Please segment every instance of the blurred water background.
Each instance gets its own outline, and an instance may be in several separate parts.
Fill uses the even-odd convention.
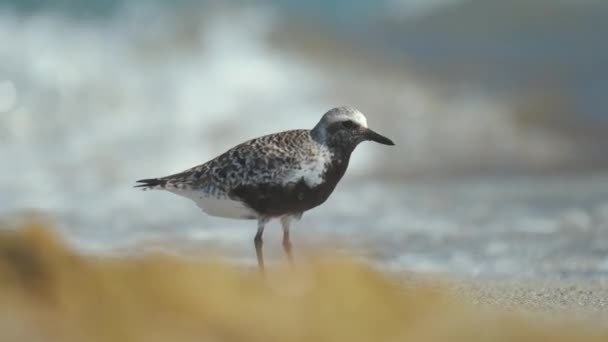
[[[292,233],[296,251],[304,254],[318,245],[355,251],[358,256],[388,269],[445,272],[466,276],[511,277],[604,278],[608,276],[608,43],[608,1],[548,0],[435,0],[231,2],[193,1],[0,1],[0,216],[7,220],[32,212],[56,222],[58,231],[77,247],[90,253],[121,253],[136,245],[175,251],[219,250],[228,258],[254,264],[253,242],[255,223],[208,217],[189,201],[164,192],[139,192],[131,188],[136,179],[166,175],[199,164],[250,137],[293,128],[311,128],[325,111],[337,105],[352,105],[367,114],[370,126],[396,140],[395,149],[366,143],[356,150],[348,173],[326,205],[305,214]],[[266,232],[266,252],[281,263],[280,230],[275,222]]]

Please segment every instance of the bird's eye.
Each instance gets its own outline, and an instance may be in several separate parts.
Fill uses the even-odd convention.
[[[346,120],[348,121],[344,121],[341,123],[344,128],[348,129],[352,129],[356,126],[355,125],[352,121]]]

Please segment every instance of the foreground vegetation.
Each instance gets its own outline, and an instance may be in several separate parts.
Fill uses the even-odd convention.
[[[54,237],[44,225],[28,224],[16,229],[2,229],[0,235],[0,341],[354,341],[608,341],[608,331],[605,327],[565,321],[541,322],[511,313],[481,310],[453,297],[438,284],[411,286],[394,281],[362,264],[328,258],[322,258],[292,270],[285,269],[271,270],[264,279],[255,270],[213,261],[190,260],[159,254],[125,258],[83,256],[69,249]]]

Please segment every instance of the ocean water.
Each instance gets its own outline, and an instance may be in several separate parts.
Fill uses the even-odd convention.
[[[322,45],[325,53],[312,54],[294,37],[295,50],[275,38],[284,28],[285,17],[279,9],[262,5],[205,7],[170,11],[163,7],[132,4],[91,19],[50,9],[24,13],[7,9],[0,11],[0,104],[0,217],[11,218],[33,211],[56,222],[57,230],[72,244],[90,253],[120,253],[146,248],[189,253],[213,252],[240,262],[254,263],[253,241],[254,221],[232,221],[205,216],[189,201],[164,192],[140,192],[131,187],[137,179],[166,175],[202,163],[245,139],[280,130],[312,127],[327,108],[348,103],[367,113],[370,126],[396,140],[394,149],[368,143],[357,148],[346,177],[326,204],[310,212],[293,229],[294,248],[302,258],[318,248],[347,251],[386,268],[485,276],[606,277],[608,270],[608,173],[579,166],[579,161],[589,159],[588,146],[549,125],[527,125],[518,118],[515,104],[475,84],[455,81],[440,86],[407,67],[386,66],[363,51],[345,48],[342,41]],[[275,223],[266,231],[266,251],[273,262],[281,262],[280,231]]]

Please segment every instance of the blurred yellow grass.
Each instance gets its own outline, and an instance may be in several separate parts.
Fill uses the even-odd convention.
[[[607,341],[608,334],[603,327],[586,326],[572,322],[534,322],[511,314],[484,312],[454,298],[438,284],[406,284],[361,264],[344,260],[325,258],[304,262],[293,270],[285,269],[271,270],[265,279],[253,269],[212,261],[190,260],[159,254],[125,258],[96,257],[79,255],[62,244],[42,224],[28,224],[16,230],[3,229],[0,234],[0,341],[354,341]]]

